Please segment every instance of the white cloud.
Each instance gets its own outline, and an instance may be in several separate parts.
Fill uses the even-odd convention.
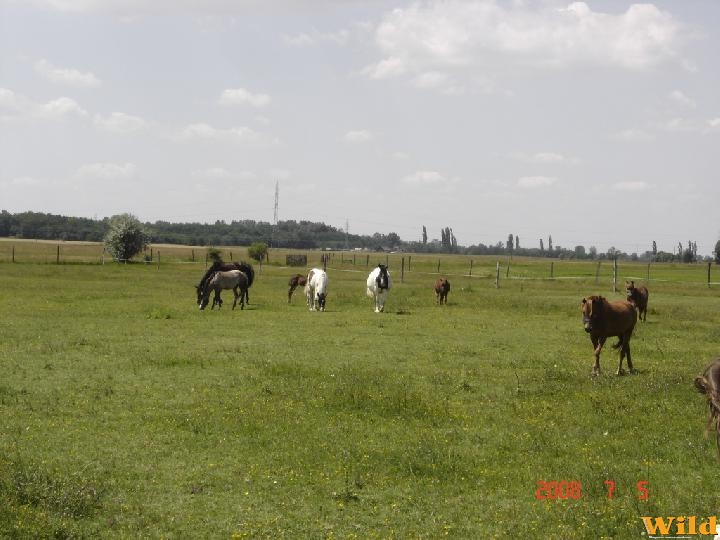
[[[446,177],[436,171],[430,171],[425,170],[421,171],[417,171],[414,173],[403,178],[402,182],[407,184],[420,185],[441,184],[448,181]]]
[[[136,132],[144,129],[149,125],[146,121],[139,117],[130,115],[120,112],[114,112],[109,115],[104,117],[99,115],[95,115],[94,122],[97,127],[103,130],[114,133],[125,134]]]
[[[362,73],[375,80],[410,74],[416,86],[424,88],[437,88],[442,83],[441,76],[428,74],[472,68],[488,71],[502,71],[507,65],[566,67],[572,65],[602,65],[630,69],[641,69],[679,58],[681,28],[671,15],[650,4],[634,4],[621,14],[594,12],[585,2],[574,2],[566,9],[553,9],[546,3],[519,3],[509,6],[490,0],[472,2],[449,0],[418,3],[388,12],[376,29],[375,41],[383,57],[363,69]]]
[[[214,180],[221,180],[228,179],[232,177],[231,173],[225,169],[221,167],[213,167],[208,169],[193,171],[192,176],[196,178],[200,178]]]
[[[205,123],[196,123],[189,125],[182,129],[176,138],[183,141],[198,140],[218,141],[239,144],[259,145],[264,146],[278,144],[279,141],[275,138],[266,135],[244,126],[225,129],[217,128]]]
[[[373,135],[370,131],[366,130],[356,130],[347,132],[344,136],[344,140],[350,143],[363,143],[371,141],[373,139]]]
[[[678,90],[673,90],[669,95],[670,100],[674,103],[682,107],[690,109],[695,109],[696,105],[694,101],[688,97],[682,92]]]
[[[94,163],[82,165],[77,171],[75,175],[78,178],[92,180],[125,180],[130,179],[135,176],[136,170],[136,166],[132,163],[119,164],[106,162],[104,163]]]
[[[41,118],[50,119],[60,119],[72,115],[87,116],[88,114],[77,102],[70,98],[66,97],[61,97],[59,98],[44,104],[40,105],[35,108],[35,115]]]
[[[654,140],[655,136],[651,133],[647,131],[642,129],[630,128],[618,133],[613,136],[618,140],[626,142],[648,142]]]
[[[243,88],[238,88],[234,89],[228,89],[224,90],[219,100],[220,105],[250,105],[254,107],[263,107],[267,105],[271,102],[271,97],[265,94],[254,94]]]
[[[708,131],[715,132],[720,131],[720,117],[718,117],[707,121],[706,124],[706,131]]]
[[[511,156],[523,162],[534,164],[560,164],[577,163],[577,159],[553,152],[537,152],[534,154],[530,154],[516,153]]]
[[[47,79],[55,83],[78,87],[85,87],[92,88],[101,86],[101,81],[93,74],[88,72],[84,73],[74,69],[56,67],[43,58],[35,63],[35,70]]]
[[[619,182],[612,185],[612,188],[619,191],[623,191],[636,192],[643,191],[647,190],[650,186],[646,182],[640,181],[629,181],[625,182]]]
[[[553,185],[553,184],[557,182],[557,178],[552,177],[540,176],[528,176],[524,177],[521,177],[517,182],[518,187],[525,188],[535,188]]]
[[[325,32],[313,31],[309,33],[305,32],[290,36],[284,36],[285,42],[289,45],[298,47],[307,46],[324,43],[333,43],[337,45],[345,45],[349,42],[351,35],[350,31],[344,29],[334,32]]]

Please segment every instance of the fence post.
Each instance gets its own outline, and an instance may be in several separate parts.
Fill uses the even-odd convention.
[[[60,246],[58,243],[57,247],[56,258],[56,264],[59,264],[60,262]]]
[[[369,266],[369,255],[366,255],[366,267]]]
[[[617,257],[614,258],[613,267],[613,292],[617,292]]]
[[[439,275],[440,271],[440,266],[441,262],[439,258],[438,260],[437,267],[437,272]]]
[[[471,258],[470,263],[469,275],[471,278],[472,274],[473,266],[473,261]]]
[[[596,274],[595,283],[597,284],[599,281],[599,274],[600,270],[601,262],[602,261],[598,260],[596,270]]]
[[[157,257],[157,270],[161,269],[160,268],[160,250],[158,250]]]
[[[405,262],[405,258],[403,257],[402,256],[401,263],[401,283],[405,282],[404,281]]]
[[[510,277],[509,276],[510,267],[511,255],[508,256],[508,257],[506,273],[506,278]]]
[[[496,264],[496,268],[495,287],[498,288],[499,288],[499,282],[500,268],[500,264],[498,260]]]
[[[14,264],[15,260],[15,247],[13,244],[12,249],[12,261]]]
[[[195,262],[195,254],[194,249],[191,249],[191,258],[192,262]]]
[[[410,272],[411,260],[411,256],[408,256],[408,272]]]
[[[550,279],[554,279],[554,261],[551,261],[550,272]]]
[[[708,288],[710,288],[711,280],[711,268],[712,262],[708,262],[707,275],[707,282]]]

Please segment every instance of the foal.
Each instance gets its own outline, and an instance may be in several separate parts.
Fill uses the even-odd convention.
[[[716,433],[716,442],[719,458],[720,456],[720,357],[718,357],[707,366],[702,375],[695,378],[694,384],[698,392],[706,395],[709,409],[706,433],[713,427]]]

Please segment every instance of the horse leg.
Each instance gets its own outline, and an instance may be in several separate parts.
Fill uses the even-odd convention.
[[[626,336],[628,337],[624,340],[624,347],[623,347],[626,354],[627,360],[628,369],[631,374],[636,373],[633,366],[632,362],[629,342],[630,338],[630,336]]]
[[[294,291],[296,287],[291,285],[288,291],[288,303],[291,303],[291,298]]]
[[[239,294],[238,290],[238,286],[237,285],[232,289],[234,296],[234,300],[232,308],[232,310],[234,310],[236,306],[238,300]]]
[[[241,310],[244,310],[245,304],[245,297],[247,292],[247,288],[240,290],[240,294]]]
[[[594,348],[594,353],[595,361],[593,369],[593,375],[598,375],[600,372],[600,356],[603,346],[605,342],[606,338],[590,337]]]

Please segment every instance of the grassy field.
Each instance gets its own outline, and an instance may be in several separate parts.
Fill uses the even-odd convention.
[[[7,242],[0,256],[0,534],[8,538],[601,538],[638,538],[645,531],[639,516],[714,516],[720,507],[719,470],[714,439],[704,437],[705,398],[693,391],[692,380],[720,350],[720,286],[708,287],[706,265],[651,265],[649,320],[638,325],[631,344],[637,375],[616,377],[617,354],[609,347],[602,356],[603,374],[591,378],[592,347],[579,319],[582,296],[601,293],[613,299],[610,264],[527,260],[502,261],[500,288],[494,286],[497,259],[474,257],[471,277],[469,257],[388,255],[394,282],[385,313],[375,314],[363,288],[368,271],[386,255],[335,254],[328,265],[330,284],[326,313],[308,313],[300,290],[288,305],[287,280],[296,270],[281,266],[284,254],[276,251],[257,274],[246,310],[198,311],[193,288],[205,269],[203,249],[161,247],[161,264],[56,264],[53,249],[30,262],[9,262]],[[538,500],[540,481],[580,482],[579,498]],[[448,306],[436,306],[431,288],[438,265],[452,283]],[[647,264],[620,264],[618,280],[647,278]],[[649,498],[640,501],[640,481],[648,481]],[[88,245],[98,263],[102,252]],[[247,258],[240,247],[232,258]],[[616,484],[609,499],[607,480]]]

